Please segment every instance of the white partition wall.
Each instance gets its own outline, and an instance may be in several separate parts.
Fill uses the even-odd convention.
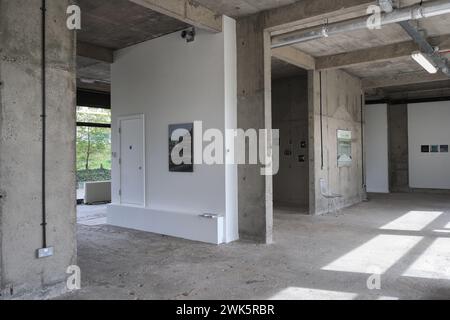
[[[408,105],[409,156],[409,162],[410,188],[416,188],[443,189],[450,189],[450,154],[447,149],[450,144],[450,101],[443,102],[421,103]]]
[[[113,158],[112,189],[113,202],[109,209],[108,218],[110,224],[157,233],[212,243],[221,243],[234,241],[238,239],[237,194],[237,168],[233,165],[194,165],[194,171],[186,173],[169,172],[169,125],[185,124],[202,121],[203,130],[216,129],[222,131],[236,128],[237,101],[236,58],[236,22],[232,19],[224,16],[223,33],[211,33],[198,29],[195,41],[188,43],[181,36],[181,31],[117,51],[112,69],[112,104],[113,132],[117,132],[118,118],[139,114],[145,115],[145,208],[139,208],[120,203],[119,158]],[[120,153],[118,136],[113,134],[112,146],[114,155]],[[195,141],[193,148],[197,151],[210,144]],[[200,216],[204,214],[214,214],[220,216],[216,220]],[[230,141],[225,140],[226,149]]]
[[[366,178],[367,192],[380,193],[389,193],[389,178],[388,141],[388,132],[387,109],[387,104],[377,104],[375,105],[367,105],[365,108],[365,141],[366,163]]]

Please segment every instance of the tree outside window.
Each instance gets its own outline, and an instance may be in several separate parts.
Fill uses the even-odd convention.
[[[77,180],[79,184],[84,182],[93,181],[105,181],[111,179],[111,128],[104,125],[110,125],[111,121],[111,110],[86,107],[77,107],[77,154],[76,158],[77,174]],[[81,124],[90,124],[84,125]]]

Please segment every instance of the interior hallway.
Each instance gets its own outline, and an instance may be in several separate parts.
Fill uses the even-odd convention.
[[[418,194],[371,195],[372,200],[345,210],[340,214],[315,217],[289,214],[278,211],[275,218],[275,245],[258,245],[240,241],[230,245],[216,246],[108,226],[78,226],[78,245],[79,263],[82,273],[82,290],[62,297],[65,299],[279,299],[450,299],[450,291],[450,197],[443,195]],[[381,290],[367,290],[367,279],[375,266],[383,273],[381,280]]]

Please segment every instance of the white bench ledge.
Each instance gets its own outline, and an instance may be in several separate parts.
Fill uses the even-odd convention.
[[[224,235],[224,217],[219,215],[213,218],[203,217],[204,213],[190,213],[174,212],[147,208],[143,208],[112,204],[108,206],[107,215],[107,221],[109,225],[166,235],[196,241],[204,242],[214,244],[221,244],[225,242]]]

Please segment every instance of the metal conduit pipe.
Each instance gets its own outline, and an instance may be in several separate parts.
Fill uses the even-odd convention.
[[[42,0],[41,9],[42,23],[41,27],[42,29],[42,46],[41,50],[42,54],[42,61],[41,65],[42,71],[42,112],[41,116],[42,122],[42,165],[42,213],[42,220],[41,224],[42,230],[42,248],[47,248],[47,221],[46,198],[46,116],[47,118],[46,109],[46,9],[46,0]]]
[[[414,27],[407,21],[398,23],[419,46],[422,52],[428,56],[433,62],[435,66],[436,66],[445,74],[450,77],[450,69],[448,64],[448,60],[440,54],[438,50],[437,50],[429,44],[423,35]]]
[[[368,28],[368,20],[371,16],[370,15],[362,17],[334,23],[328,24],[305,31],[301,30],[279,35],[272,37],[272,48],[278,48],[305,42],[322,38],[334,35]],[[450,13],[450,0],[438,0],[424,3],[421,5],[416,5],[394,10],[391,12],[381,14],[380,21],[381,26],[412,20],[416,20],[426,18],[442,15]]]

